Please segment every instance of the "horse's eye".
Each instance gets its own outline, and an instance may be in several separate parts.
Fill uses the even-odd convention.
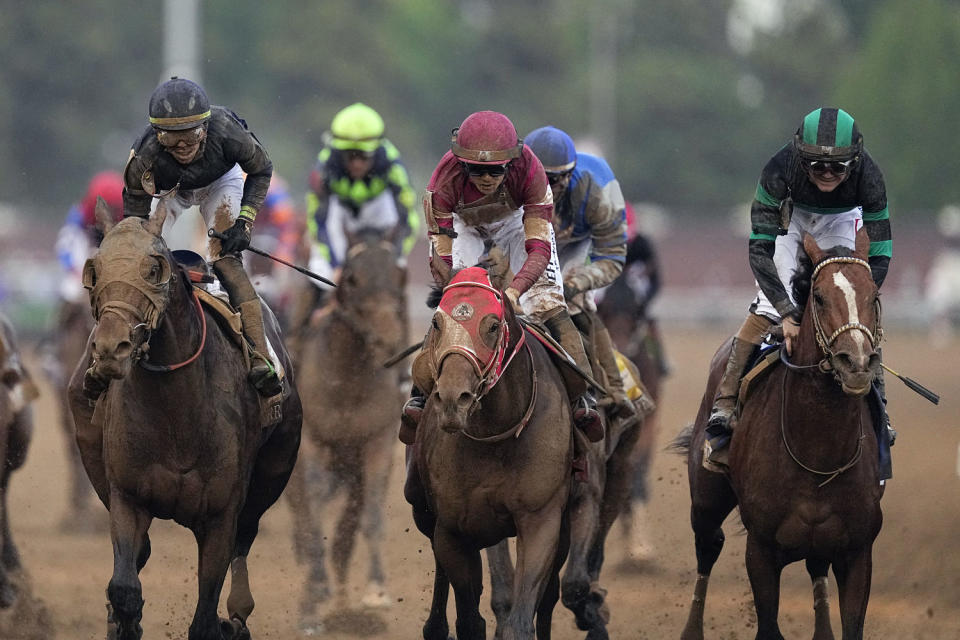
[[[488,333],[493,334],[497,333],[501,327],[501,323],[498,321],[494,321],[496,322],[491,323],[488,329]]]
[[[813,298],[815,303],[819,306],[823,306],[824,302],[824,298],[823,297],[820,293],[815,291],[813,294]]]
[[[436,317],[431,318],[431,324],[433,329],[437,331],[441,330],[440,329],[440,326],[438,321]]]

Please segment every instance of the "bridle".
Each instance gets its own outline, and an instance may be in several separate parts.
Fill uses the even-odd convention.
[[[878,296],[875,300],[876,310],[876,323],[873,330],[859,322],[848,322],[840,326],[828,336],[817,311],[817,305],[808,303],[811,310],[816,340],[824,356],[816,365],[796,365],[789,361],[785,344],[781,346],[780,360],[786,365],[788,371],[798,371],[816,369],[824,373],[832,373],[836,379],[837,375],[829,360],[835,355],[832,347],[837,338],[847,331],[858,330],[864,332],[874,347],[882,338],[882,329],[880,319],[880,302]],[[818,470],[803,463],[792,449],[787,438],[786,419],[787,376],[786,371],[781,380],[780,424],[782,441],[789,456],[799,467],[812,474],[827,478],[817,486],[822,487],[857,464],[863,453],[864,436],[860,414],[863,405],[858,407],[858,422],[860,429],[856,450],[845,463],[830,471]],[[871,271],[869,263],[862,259],[850,256],[838,256],[825,259],[817,264],[811,276],[811,296],[814,283],[822,268],[829,264],[845,263],[861,265]]]
[[[170,284],[178,282],[178,275],[172,270],[169,256],[158,253],[151,256],[161,263],[161,274],[157,283],[149,282],[136,272],[140,278],[114,278],[106,280],[96,278],[96,260],[106,259],[113,263],[142,260],[144,255],[133,251],[122,251],[108,257],[100,255],[87,261],[83,271],[83,283],[89,292],[94,317],[97,322],[107,313],[117,314],[128,327],[129,335],[133,336],[142,331],[144,336],[130,356],[132,361],[148,371],[159,373],[165,373],[184,367],[197,359],[204,348],[207,328],[206,318],[196,291],[191,291],[194,303],[201,325],[201,337],[199,346],[192,356],[181,362],[169,365],[148,363],[149,343],[154,331],[157,327],[169,301]],[[134,293],[136,303],[114,296],[103,302],[103,294],[108,287],[114,292],[119,289]]]
[[[498,315],[499,328],[496,340],[491,354],[486,359],[482,358],[473,344],[472,338],[463,341],[457,338],[470,337],[467,331],[458,324],[453,336],[444,341],[446,345],[437,356],[432,350],[429,362],[432,377],[437,380],[443,360],[450,354],[456,353],[465,357],[472,366],[478,378],[473,390],[474,398],[469,411],[473,411],[480,401],[497,383],[521,348],[525,349],[532,365],[533,357],[526,339],[525,331],[521,329],[520,334],[512,350],[508,351],[510,344],[510,331],[503,307],[503,294],[491,285],[473,281],[459,281],[447,285],[443,290],[443,295],[454,288],[467,287],[483,289],[493,294],[499,306]],[[477,442],[491,443],[503,441],[511,437],[517,437],[532,417],[534,407],[536,403],[538,383],[535,369],[531,366],[533,377],[530,400],[523,417],[512,428],[492,436],[482,437],[473,435],[461,428],[460,433],[467,438]]]

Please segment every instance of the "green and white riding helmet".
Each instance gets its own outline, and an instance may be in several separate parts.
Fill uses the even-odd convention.
[[[863,149],[863,138],[852,116],[841,108],[823,107],[812,111],[804,117],[794,137],[794,148],[801,159],[808,162],[836,162],[854,164],[859,159]]]

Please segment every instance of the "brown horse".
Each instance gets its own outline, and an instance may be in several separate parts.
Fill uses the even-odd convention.
[[[485,639],[485,622],[478,610],[482,586],[482,563],[479,551],[513,535],[517,537],[517,564],[510,613],[498,626],[496,637],[505,640],[534,638],[534,616],[538,638],[549,638],[552,612],[559,597],[559,568],[567,552],[565,509],[570,489],[572,450],[572,418],[564,382],[543,345],[523,331],[509,303],[503,303],[499,278],[491,282],[483,269],[472,267],[461,271],[447,284],[421,354],[414,366],[414,381],[429,395],[414,443],[408,450],[408,474],[404,491],[419,529],[431,539],[436,565],[432,609],[422,631],[426,640],[447,640],[446,608],[449,586],[453,585],[457,612],[456,630],[459,640]]]
[[[606,435],[602,441],[591,444],[579,430],[573,434],[578,440],[577,451],[582,453],[586,469],[577,474],[581,481],[573,483],[567,508],[570,528],[570,546],[561,583],[562,603],[575,614],[577,627],[586,631],[588,640],[602,640],[608,637],[606,626],[609,621],[609,612],[605,602],[607,590],[600,585],[600,574],[603,564],[606,539],[612,525],[628,500],[634,474],[635,460],[633,454],[637,441],[645,426],[639,401],[636,415],[627,419],[606,419]],[[507,617],[512,606],[510,587],[514,579],[513,567],[506,541],[488,549],[491,577],[491,604],[499,622]],[[597,320],[591,315],[577,319],[578,326],[587,327],[584,336],[596,379],[606,384],[605,372],[594,357],[596,348],[592,343]]]
[[[841,246],[823,252],[809,234],[802,245],[815,266],[805,280],[794,281],[795,300],[804,309],[799,336],[788,359],[754,381],[747,402],[742,406],[731,443],[729,477],[701,468],[704,430],[730,342],[714,356],[709,380],[692,433],[681,434],[677,444],[689,444],[688,467],[692,501],[691,518],[695,537],[698,577],[683,640],[702,640],[704,607],[709,574],[723,546],[722,522],[737,504],[747,533],[746,564],[754,596],[758,639],[783,639],[777,621],[781,570],[788,564],[803,559],[812,580],[816,615],[815,640],[833,639],[828,610],[827,573],[831,565],[838,584],[843,640],[862,639],[871,579],[873,542],[882,527],[880,501],[883,491],[878,474],[878,441],[874,434],[872,411],[866,396],[881,364],[876,348],[880,337],[879,299],[867,260],[869,240],[861,229],[853,252]]]
[[[597,313],[607,328],[615,346],[637,369],[644,387],[655,403],[660,404],[664,372],[661,364],[662,356],[659,352],[662,347],[654,329],[654,321],[647,316],[646,307],[636,303],[636,297],[622,277],[607,289],[603,298],[598,304]],[[621,523],[629,545],[628,552],[632,561],[645,561],[653,558],[653,550],[646,534],[646,505],[650,496],[648,479],[659,429],[659,412],[655,407],[652,412],[646,414],[640,434],[633,452],[633,468],[629,499],[625,501],[621,517]]]
[[[337,582],[343,591],[357,531],[362,523],[369,553],[368,584],[362,603],[368,606],[385,606],[391,603],[386,592],[381,551],[384,531],[384,506],[395,444],[396,414],[404,399],[398,368],[384,369],[381,364],[406,344],[405,269],[397,264],[399,253],[395,243],[376,230],[349,237],[349,247],[333,299],[300,335],[300,352],[295,354],[301,386],[312,391],[304,399],[304,430],[315,451],[304,450],[287,493],[295,514],[295,546],[311,569],[301,605],[302,627],[314,627],[317,605],[331,594],[324,559],[324,539],[319,511],[338,488],[347,493],[331,548]]]
[[[19,360],[19,353],[12,326],[5,316],[0,315],[0,608],[4,609],[13,605],[18,595],[16,585],[9,573],[18,571],[21,567],[19,553],[11,534],[8,506],[9,481],[12,472],[21,467],[25,460],[33,429],[32,412],[29,402],[35,398],[36,391]]]
[[[294,466],[299,443],[302,414],[289,363],[276,334],[276,321],[265,307],[268,334],[287,373],[286,396],[281,405],[282,415],[263,420],[258,394],[248,381],[245,354],[221,327],[215,314],[200,305],[186,271],[176,263],[160,234],[167,211],[162,202],[148,222],[132,216],[110,227],[101,201],[97,212],[106,233],[99,252],[84,268],[84,282],[91,292],[91,302],[97,322],[88,347],[95,375],[111,381],[93,408],[84,393],[86,358],[78,367],[68,387],[82,460],[96,492],[109,511],[115,568],[106,592],[109,600],[108,632],[119,640],[135,640],[141,637],[142,589],[138,574],[150,556],[148,529],[153,518],[172,519],[193,531],[198,545],[199,600],[188,634],[189,640],[218,640],[250,637],[245,623],[254,606],[245,561],[257,532],[261,515],[278,499]],[[227,604],[229,620],[218,620],[217,606],[228,567],[231,571],[231,589]]]

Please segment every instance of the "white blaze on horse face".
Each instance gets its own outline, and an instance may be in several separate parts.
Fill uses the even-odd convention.
[[[859,324],[858,310],[856,304],[856,296],[854,288],[847,278],[842,273],[838,272],[833,275],[834,284],[843,292],[848,308],[848,323],[855,324]],[[864,349],[864,338],[861,331],[851,331],[852,337],[861,353]]]

